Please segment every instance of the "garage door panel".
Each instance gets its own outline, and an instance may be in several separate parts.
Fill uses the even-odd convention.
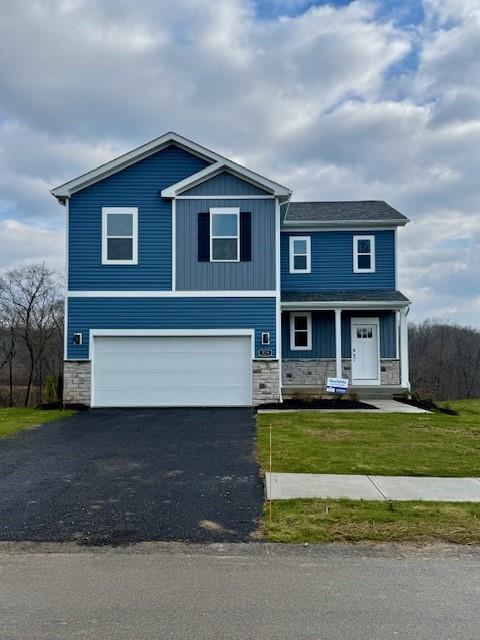
[[[93,406],[234,406],[251,404],[251,345],[249,336],[193,337],[96,336],[94,340],[93,377]]]

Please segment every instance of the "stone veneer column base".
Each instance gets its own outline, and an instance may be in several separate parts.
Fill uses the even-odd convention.
[[[279,361],[263,361],[259,360],[252,362],[252,397],[253,407],[265,403],[280,401],[279,382]]]
[[[91,365],[90,361],[64,361],[64,380],[63,401],[66,403],[76,403],[90,406],[91,399],[90,395],[91,385]]]

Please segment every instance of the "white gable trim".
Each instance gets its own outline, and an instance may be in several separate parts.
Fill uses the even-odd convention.
[[[172,198],[178,196],[185,191],[194,187],[224,172],[227,172],[269,192],[274,196],[284,196],[289,197],[291,193],[290,190],[231,161],[223,157],[221,160],[186,178],[162,190],[161,195],[165,198]],[[208,198],[208,196],[203,197]]]
[[[290,190],[246,169],[240,165],[174,132],[169,132],[151,141],[98,167],[97,168],[59,186],[50,191],[60,202],[64,203],[66,198],[74,193],[111,175],[131,165],[138,161],[151,155],[172,144],[176,145],[206,160],[216,163],[221,163],[225,166],[237,171],[253,180],[259,181],[261,187],[263,183],[278,190],[279,195],[290,195]]]

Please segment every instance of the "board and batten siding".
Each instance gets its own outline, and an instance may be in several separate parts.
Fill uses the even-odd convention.
[[[291,359],[326,358],[335,358],[335,320],[333,311],[312,311],[312,350],[290,350],[290,312],[282,312],[282,358]],[[342,358],[351,358],[351,317],[378,317],[380,326],[380,358],[396,358],[396,328],[395,313],[388,311],[366,312],[360,311],[356,312],[344,311],[342,315]]]
[[[270,332],[272,342],[269,346],[273,351],[273,358],[276,354],[276,298],[104,298],[69,297],[68,302],[68,322],[67,351],[69,360],[89,359],[89,329],[254,329],[256,354],[261,347],[261,332]],[[73,345],[73,332],[81,332],[83,336],[83,345]]]
[[[284,232],[281,233],[281,291],[355,290],[392,290],[396,289],[395,280],[395,234],[393,230],[363,231]],[[376,271],[373,273],[353,273],[353,239],[354,235],[375,235]],[[311,237],[311,273],[289,274],[289,238],[296,235]]]
[[[242,199],[178,200],[176,205],[176,290],[275,290],[275,199]],[[251,212],[252,218],[251,236],[252,240],[252,261],[229,262],[198,262],[198,212],[208,212],[210,207],[224,207],[239,207],[241,211]]]
[[[172,145],[78,192],[71,197],[69,207],[69,290],[167,290],[171,288],[172,277],[171,268],[172,261],[171,242],[172,235],[171,222],[172,202],[161,198],[161,190],[205,168],[209,163],[184,150]],[[102,207],[138,207],[138,265],[102,265],[102,240],[101,236],[102,216]]]
[[[192,195],[199,196],[209,196],[213,195],[224,196],[236,195],[240,196],[259,195],[270,195],[268,192],[242,179],[227,172],[223,172],[181,193],[182,196]]]

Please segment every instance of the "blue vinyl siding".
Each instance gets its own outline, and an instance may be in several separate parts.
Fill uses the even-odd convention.
[[[171,201],[162,199],[160,192],[164,188],[193,174],[207,166],[207,162],[176,146],[170,146],[93,185],[82,190],[72,196],[69,208],[69,290],[167,290],[171,288]],[[101,265],[101,207],[138,207],[138,265]]]
[[[275,290],[275,203],[273,199],[257,200],[242,199],[216,200],[178,200],[176,204],[176,286],[177,290]],[[241,211],[252,212],[252,260],[229,263],[199,262],[197,249],[198,229],[198,212],[208,212],[210,207],[239,207]]]
[[[68,359],[89,359],[89,329],[175,329],[242,328],[255,329],[256,353],[261,347],[261,332],[268,331],[271,335],[271,346],[275,357],[276,341],[276,298],[68,298]],[[72,345],[73,332],[81,332],[83,336],[83,344],[79,346]]]
[[[335,324],[333,311],[312,311],[312,350],[308,351],[290,350],[290,316],[289,312],[282,313],[282,358],[300,359],[315,358],[335,358]],[[396,358],[396,328],[395,313],[388,311],[378,311],[374,312],[364,311],[349,312],[345,311],[342,315],[342,358],[351,358],[351,317],[378,317],[380,326],[380,358]]]
[[[181,196],[190,195],[202,196],[219,195],[236,195],[240,196],[253,195],[271,195],[266,191],[242,179],[227,172],[223,172],[183,192]]]
[[[395,290],[395,235],[393,230],[382,230],[380,231],[338,231],[281,233],[281,291],[355,290]],[[372,273],[353,273],[353,235],[374,235],[376,248],[376,271]],[[289,274],[289,237],[293,235],[311,236],[311,274]]]

